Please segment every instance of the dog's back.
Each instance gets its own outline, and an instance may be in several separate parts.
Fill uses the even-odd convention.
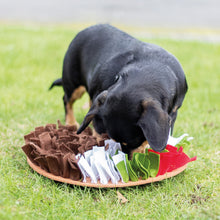
[[[114,82],[115,76],[125,64],[120,60],[125,60],[130,63],[134,63],[134,65],[152,65],[150,66],[161,64],[169,67],[181,83],[180,84],[184,87],[180,89],[186,90],[185,76],[181,66],[174,56],[162,48],[156,45],[148,43],[145,43],[136,39],[122,31],[116,28],[106,24],[100,24],[88,28],[80,32],[74,39],[70,45],[65,58],[67,62],[72,61],[77,59],[77,65],[74,67],[80,69],[80,77],[82,82],[89,92],[92,99],[94,94],[94,88],[91,88],[92,79],[97,84],[101,84],[108,73],[108,80],[101,90],[105,90]],[[101,78],[104,73],[105,77]],[[64,79],[65,82],[65,75],[63,75]]]

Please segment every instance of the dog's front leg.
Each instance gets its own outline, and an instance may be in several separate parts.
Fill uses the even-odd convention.
[[[132,158],[134,153],[136,152],[141,153],[145,153],[146,149],[151,147],[150,146],[148,143],[148,141],[144,141],[139,147],[134,149],[135,150],[132,150],[129,156],[130,161]]]

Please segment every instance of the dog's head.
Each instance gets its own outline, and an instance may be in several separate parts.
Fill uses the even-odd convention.
[[[77,133],[81,133],[89,124],[93,119],[93,125],[98,133],[108,133],[109,136],[116,141],[121,143],[125,152],[129,154],[131,150],[140,146],[143,142],[147,140],[150,146],[156,151],[161,151],[166,147],[170,126],[170,120],[169,116],[162,108],[161,104],[156,100],[142,91],[136,85],[126,81],[127,77],[120,76],[117,82],[113,86],[99,94],[94,101],[91,107]]]

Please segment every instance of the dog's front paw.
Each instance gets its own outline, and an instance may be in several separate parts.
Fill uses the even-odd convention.
[[[65,125],[72,125],[76,126],[77,130],[79,129],[80,125],[77,121],[73,122],[75,121],[69,121],[67,119]]]
[[[146,149],[150,148],[150,144],[149,146],[148,141],[144,141],[139,147],[134,149],[135,150],[132,150],[129,156],[130,161],[131,160],[133,156],[133,155],[135,152],[140,153],[145,153]]]

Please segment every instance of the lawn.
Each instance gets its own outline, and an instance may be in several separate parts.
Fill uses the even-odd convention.
[[[20,147],[24,144],[23,136],[38,126],[56,122],[58,118],[64,123],[64,112],[62,100],[63,93],[62,88],[56,88],[49,92],[48,88],[53,80],[61,76],[63,56],[70,42],[78,30],[69,26],[32,26],[6,25],[0,24],[0,98],[1,102],[0,109],[0,219],[147,219],[220,219],[220,201],[219,196],[220,186],[219,173],[220,149],[220,67],[219,63],[220,51],[220,45],[208,43],[191,41],[180,41],[165,39],[141,39],[159,45],[171,52],[180,60],[187,77],[189,88],[186,98],[177,118],[174,131],[174,137],[186,132],[195,138],[190,143],[186,141],[181,142],[185,152],[191,157],[197,155],[197,161],[189,164],[187,169],[177,176],[158,183],[149,184],[144,186],[118,189],[129,201],[125,204],[121,204],[117,198],[116,189],[99,189],[85,188],[57,183],[43,177],[32,171],[26,162],[26,158]],[[75,106],[76,117],[80,123],[88,109],[86,104],[89,96],[85,95]]]

